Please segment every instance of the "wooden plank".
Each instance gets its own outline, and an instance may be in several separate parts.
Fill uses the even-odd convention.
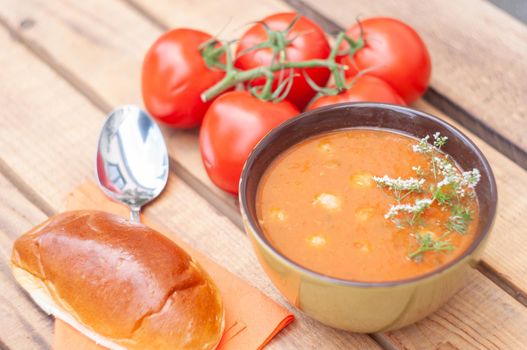
[[[435,105],[446,111],[527,169],[527,137],[525,137],[525,125],[527,125],[527,105],[524,100],[527,95],[527,72],[524,67],[527,56],[527,26],[485,0],[463,0],[446,3],[440,0],[422,1],[417,0],[403,1],[384,0],[376,1],[344,0],[331,0],[322,2],[315,0],[284,0],[300,9],[309,10],[305,8],[304,3],[334,21],[341,27],[347,28],[355,21],[355,17],[387,16],[399,18],[413,26],[422,36],[430,50],[433,62],[431,90],[427,97]]]
[[[290,7],[282,1],[276,0],[259,1],[255,0],[246,1],[230,0],[225,0],[209,2],[198,4],[191,1],[178,1],[177,4],[173,1],[169,0],[157,0],[155,5],[147,0],[124,0],[144,15],[152,19],[155,24],[164,29],[172,28],[177,25],[179,27],[189,27],[207,31],[213,35],[220,34],[220,37],[229,40],[238,38],[253,23],[269,15],[279,12],[285,12],[292,11]]]
[[[29,184],[36,194],[43,199],[56,211],[60,209],[66,195],[86,177],[93,173],[93,157],[98,134],[104,115],[52,70],[9,37],[5,31],[0,31],[0,45],[9,52],[8,58],[1,57],[0,62],[4,68],[0,73],[0,82],[18,82],[10,86],[0,83],[0,103],[6,112],[0,123],[0,147],[4,166],[17,176],[16,182]],[[223,247],[220,263],[225,267],[251,283],[279,302],[291,308],[274,288],[259,268],[253,253],[239,229],[180,179],[172,175],[167,191],[151,210],[164,203],[164,214],[153,217],[175,232],[180,232],[188,241],[199,249],[198,238],[210,240],[211,247]],[[294,309],[297,321],[275,340],[274,348],[304,348],[308,344],[322,345],[326,348],[338,349],[344,346],[377,349],[376,343],[368,336],[337,331],[312,320]],[[212,255],[216,260],[219,255]],[[209,250],[203,249],[209,255]]]
[[[424,350],[440,349],[445,350],[464,349],[521,349],[525,347],[527,336],[525,329],[527,322],[524,314],[525,308],[518,303],[509,303],[510,298],[502,291],[495,293],[489,280],[485,278],[474,270],[470,276],[466,287],[448,303],[448,307],[442,308],[423,321],[400,330],[386,333],[391,343],[406,349]]]
[[[185,203],[194,203],[185,198],[181,198],[175,203],[171,203],[166,207],[168,212],[162,217],[166,220],[169,220],[171,215],[178,212],[183,212],[188,213],[189,207],[194,205],[188,205]],[[11,156],[9,163],[10,167],[15,167],[18,163],[30,160],[31,158],[29,154],[22,152],[21,154],[20,152]],[[20,93],[20,91],[14,93],[11,89],[7,91],[0,91],[0,95],[10,96],[6,97],[12,100],[23,101],[25,102],[21,95],[16,95],[16,93]],[[205,230],[203,230],[201,235],[193,236],[194,237],[204,237],[204,239],[209,239],[206,235],[213,231],[218,230],[219,220],[209,227]],[[488,283],[481,286],[481,288],[478,284],[478,289],[485,290],[490,290],[490,293],[499,293],[503,294],[503,292],[498,289],[493,284],[486,282]],[[46,171],[43,170],[44,173],[39,176],[50,176],[49,174],[59,168],[56,163],[54,164],[45,164]],[[217,215],[217,217],[226,222],[224,223],[231,225],[225,229],[225,233],[229,232],[239,235],[240,233],[237,229],[224,218],[221,217],[221,215]],[[60,184],[55,184],[55,187],[51,189],[38,188],[38,192],[42,194],[46,197],[44,193],[51,191],[61,191]],[[452,322],[457,323],[459,327],[462,327],[463,322],[470,322],[465,319],[466,316],[470,319],[471,315],[464,315],[462,321],[453,319]],[[31,79],[36,79],[39,75],[32,71],[31,75],[22,80]],[[405,341],[411,341],[415,337],[411,334],[405,335]],[[486,321],[481,319],[473,319],[472,323],[475,324],[480,323]],[[183,216],[181,221],[183,221],[182,223],[178,221],[178,224],[181,225],[185,224],[185,220],[189,220],[187,216]],[[23,115],[18,115],[15,117],[28,123],[29,119],[24,119]],[[27,183],[32,183],[35,187],[39,187],[38,182],[28,180]],[[36,178],[31,174],[24,174],[24,177],[30,178],[32,180]],[[48,56],[49,55],[55,59],[61,58],[57,56],[52,56],[54,52],[48,52]],[[68,96],[68,94],[63,91],[58,91],[60,94],[60,96]],[[53,132],[53,130],[48,128],[43,130],[42,133],[46,132]],[[38,7],[34,7],[32,14],[38,13]],[[9,139],[5,141],[7,142],[16,143],[17,140]],[[219,244],[214,240],[210,240],[210,245]],[[8,77],[6,72],[6,76],[1,78],[14,79],[13,75]],[[198,207],[199,211],[200,212],[195,215],[202,214],[204,210]],[[232,243],[234,246],[234,242],[239,242],[239,239],[234,238]],[[327,341],[324,336],[318,335],[323,341]],[[40,34],[45,33],[44,28],[40,28]],[[79,115],[84,118],[89,119],[90,117],[86,115]],[[512,305],[520,305],[511,300],[510,300]],[[77,129],[74,131],[82,130],[82,122],[79,122],[79,125],[81,125],[81,129]],[[151,208],[151,210],[157,209],[158,204]],[[68,61],[64,61],[64,65],[65,64],[70,67]],[[183,232],[185,227],[178,226],[183,229],[177,231]],[[107,87],[99,87],[101,90],[108,89]],[[254,263],[250,263],[249,266],[258,266]],[[209,211],[205,211],[207,213],[207,221],[209,218]],[[256,272],[253,274],[262,276],[261,273]],[[39,46],[42,48],[43,43],[39,41]],[[78,75],[78,78],[89,74],[84,73],[84,75]],[[224,255],[224,253],[218,253],[220,257]],[[248,249],[242,249],[240,250],[248,252]],[[50,153],[52,153],[54,149],[50,149]],[[496,315],[495,315],[496,319],[501,319]],[[27,67],[28,63],[23,62]],[[493,317],[488,318],[492,321]],[[10,60],[13,61],[21,61],[19,60]],[[184,206],[180,205],[185,202]],[[123,15],[122,11],[119,15]],[[76,118],[73,122],[77,122]],[[191,191],[191,189],[187,187],[188,190]],[[198,247],[199,243],[195,243]],[[495,292],[491,292],[494,288]],[[408,333],[405,332],[401,334],[407,334]],[[423,334],[427,336],[427,332]],[[3,81],[11,81],[9,80],[2,80]],[[48,146],[53,148],[53,145]],[[174,196],[171,193],[170,197]],[[192,227],[187,228],[192,230]],[[104,62],[102,59],[99,61]],[[54,9],[57,11],[60,9]],[[26,116],[25,116],[25,118],[30,118]],[[163,201],[158,203],[164,203]],[[480,317],[475,315],[474,317]],[[115,12],[113,15],[116,16]],[[505,161],[507,161],[504,157]]]
[[[0,11],[11,28],[24,39],[26,43],[57,68],[61,73],[67,71],[66,77],[74,76],[74,82],[82,82],[81,91],[86,92],[88,86],[88,97],[95,95],[107,105],[114,105],[125,102],[142,103],[138,96],[139,86],[139,73],[142,56],[150,44],[161,31],[150,22],[142,18],[139,13],[119,3],[106,3],[101,0],[81,3],[77,2],[68,8],[52,1],[47,2],[4,0],[8,2],[9,10],[0,7]],[[520,295],[527,295],[527,281],[524,277],[527,272],[527,259],[522,252],[523,233],[521,228],[527,223],[527,218],[519,214],[527,210],[527,198],[517,198],[517,192],[527,192],[527,173],[487,144],[462,128],[481,148],[493,166],[497,178],[500,195],[500,206],[493,236],[483,259],[499,273],[499,280],[510,283],[513,290]],[[226,2],[222,12],[213,11],[206,16],[202,16],[202,8],[186,8],[184,17],[177,11],[171,11],[171,3],[166,0],[150,5],[146,0],[140,4],[169,25],[179,26],[178,20],[184,21],[180,25],[191,25],[211,31],[223,24],[224,17],[238,10],[231,2]],[[211,183],[204,171],[199,155],[196,131],[164,131],[169,140],[171,154],[184,168],[181,172],[187,171],[204,184],[204,188],[216,195],[220,192]],[[272,11],[285,10],[282,3],[275,1],[251,3],[252,12],[261,7],[262,13],[267,14]],[[418,101],[415,107],[439,116],[453,124],[452,120],[424,101]],[[121,28],[134,27],[134,36],[114,30],[114,25],[99,25],[100,18],[109,18]],[[223,212],[234,220],[238,217],[230,195],[220,194],[220,200],[229,200],[229,205]],[[232,28],[239,28],[238,24],[255,19],[242,16],[241,12]],[[124,74],[111,74],[111,78],[98,72],[118,72],[121,63]],[[21,28],[18,24],[30,20],[35,24],[30,28]],[[90,52],[89,58],[78,54],[79,50]],[[123,48],[124,44],[132,45],[136,49]],[[75,23],[74,30],[70,24]],[[85,127],[95,127],[91,124]],[[55,40],[59,36],[63,39]]]
[[[31,301],[29,297],[16,283],[11,273],[9,263],[13,241],[22,233],[26,231],[36,223],[44,220],[46,216],[23,196],[1,173],[0,176],[0,227],[0,291],[0,318],[1,322],[0,331],[0,348],[15,349],[49,349],[52,338],[52,320],[46,315]]]

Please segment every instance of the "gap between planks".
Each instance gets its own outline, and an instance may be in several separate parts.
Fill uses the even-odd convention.
[[[509,280],[502,274],[484,261],[480,261],[475,267],[476,269],[506,292],[523,305],[527,307],[527,293],[522,290]]]
[[[45,214],[49,216],[53,215],[55,211],[50,204],[46,201],[38,194],[17,174],[6,164],[4,160],[0,156],[0,174],[4,175],[7,180],[13,184],[25,197]],[[0,350],[1,350],[1,342],[0,344]]]
[[[0,339],[0,350],[11,350],[4,342]]]
[[[449,98],[441,94],[430,86],[422,98],[439,110],[452,118],[471,131],[493,147],[523,168],[527,170],[527,152],[500,134],[496,132],[486,123],[470,113]],[[339,32],[346,30],[326,16],[322,14],[302,0],[281,0],[301,14],[309,17],[317,23],[327,32],[334,36]]]
[[[24,45],[36,56],[56,72],[77,91],[84,96],[96,107],[106,113],[111,110],[111,105],[102,97],[92,90],[72,73],[58,63],[51,57],[36,43],[18,34],[16,30],[10,27],[5,19],[0,17],[0,24],[8,30],[12,36]],[[179,163],[171,158],[171,171],[185,182],[201,196],[209,202],[222,214],[243,230],[241,219],[235,206],[225,206],[225,201],[193,175]],[[48,215],[51,215],[54,211],[45,200],[37,194],[24,182],[0,159],[0,172],[4,173],[21,192],[25,196]],[[477,269],[484,275],[522,304],[527,307],[527,297],[524,293],[489,266],[480,264]],[[167,26],[131,0],[124,0],[128,5],[159,27],[166,30]],[[393,345],[381,334],[374,334],[370,336],[385,349],[394,349]],[[305,13],[318,20],[319,14],[309,12],[305,9],[298,9],[300,13]],[[294,7],[302,2],[297,0],[282,0]],[[339,27],[325,17],[328,26]]]
[[[162,31],[166,31],[170,29],[170,26],[152,13],[136,2],[132,0],[120,0],[123,2],[127,4],[128,6],[141,15],[145,18],[156,27],[162,30]]]

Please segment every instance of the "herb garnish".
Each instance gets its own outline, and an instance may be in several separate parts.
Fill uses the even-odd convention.
[[[423,254],[428,251],[445,252],[452,250],[456,247],[450,243],[449,235],[455,232],[462,235],[467,232],[468,226],[473,219],[470,207],[470,201],[474,200],[475,194],[474,189],[481,177],[478,168],[463,172],[459,171],[449,157],[441,152],[441,148],[446,145],[448,138],[438,132],[433,135],[433,142],[429,144],[430,136],[426,136],[411,148],[414,152],[426,155],[429,159],[429,170],[423,169],[419,166],[413,166],[412,170],[416,173],[417,178],[402,179],[401,177],[394,179],[387,176],[379,177],[373,177],[378,187],[391,191],[397,203],[391,206],[385,217],[395,223],[399,228],[408,227],[413,230],[425,224],[421,219],[423,213],[435,203],[444,211],[449,210],[450,214],[447,222],[444,226],[447,231],[437,238],[431,231],[423,234],[417,232],[410,234],[415,240],[416,245],[407,255],[409,259],[418,262],[423,261]],[[410,202],[403,202],[411,194],[419,194],[421,198],[416,198]],[[433,177],[433,182],[429,186],[425,186],[427,177]]]
[[[451,215],[448,220],[445,226],[450,232],[455,231],[461,234],[465,234],[467,230],[469,224],[472,220],[472,216],[471,212],[469,208],[463,207],[458,205],[453,208]]]
[[[387,188],[393,192],[396,200],[399,203],[412,192],[421,192],[422,188],[421,188],[425,181],[424,179],[414,179],[416,178],[403,179],[400,177],[396,179],[389,178],[386,174],[384,177],[373,177],[374,181],[378,184],[376,185]]]
[[[414,204],[402,204],[392,205],[389,211],[385,214],[385,218],[393,220],[397,218],[398,214],[402,213],[406,213],[411,214],[407,220],[409,225],[412,226],[423,212],[432,204],[432,200],[424,198],[426,199],[419,199],[415,200]],[[396,221],[398,226],[402,226],[400,221]]]
[[[447,237],[451,232],[447,232],[440,237],[436,239],[434,239],[431,233],[426,233],[422,235],[418,233],[414,234],[416,240],[418,244],[418,248],[408,254],[408,258],[418,262],[422,261],[424,252],[431,251],[439,252],[450,251],[456,248],[448,241]]]

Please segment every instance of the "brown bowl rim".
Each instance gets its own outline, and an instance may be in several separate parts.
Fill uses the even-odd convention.
[[[408,107],[390,104],[367,102],[354,102],[352,103],[341,103],[319,108],[305,112],[283,123],[268,133],[253,149],[243,168],[239,184],[239,199],[242,216],[246,218],[246,223],[255,234],[255,237],[263,247],[284,263],[317,280],[332,284],[354,287],[382,287],[397,286],[421,281],[440,274],[453,267],[472,254],[487,237],[493,225],[495,219],[498,197],[495,177],[488,161],[477,145],[458,129],[449,123],[428,113]],[[489,191],[491,203],[490,212],[492,216],[485,227],[481,228],[479,235],[464,252],[453,260],[437,269],[422,275],[393,281],[378,281],[372,282],[348,280],[327,275],[310,269],[297,263],[278,251],[272,244],[270,244],[256,224],[254,219],[249,213],[246,194],[247,188],[247,179],[253,164],[261,151],[268,146],[278,132],[313,114],[323,115],[326,111],[343,108],[348,109],[352,107],[364,108],[369,107],[387,109],[405,114],[411,113],[419,117],[428,119],[441,125],[474,150],[477,157],[481,160],[483,167],[480,171],[488,175],[490,179],[490,187]]]

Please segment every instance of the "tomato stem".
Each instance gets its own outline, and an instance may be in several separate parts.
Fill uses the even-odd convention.
[[[202,55],[209,67],[223,69],[226,73],[222,80],[201,94],[202,101],[206,102],[211,100],[223,92],[241,83],[249,82],[258,78],[265,77],[266,81],[260,90],[248,88],[259,99],[266,100],[275,99],[277,94],[273,94],[273,83],[276,78],[274,73],[290,69],[323,68],[329,69],[333,77],[337,93],[347,88],[344,73],[348,66],[336,62],[337,56],[342,54],[339,50],[341,45],[344,41],[348,43],[349,47],[344,54],[352,56],[365,45],[362,36],[355,42],[342,31],[338,34],[329,56],[325,59],[314,59],[302,61],[288,61],[286,55],[286,47],[292,42],[287,39],[287,33],[296,20],[284,31],[273,31],[263,23],[268,35],[268,40],[258,44],[242,52],[242,55],[255,50],[267,48],[273,50],[273,60],[269,66],[262,66],[247,70],[238,70],[234,65],[231,43],[223,42],[221,46],[202,50]],[[220,59],[225,53],[226,64],[221,63]],[[208,45],[217,45],[217,41]],[[308,75],[305,70],[303,75]]]
[[[201,96],[202,100],[206,102],[211,100],[223,92],[233,87],[238,84],[256,79],[264,76],[268,76],[271,83],[268,85],[272,85],[272,73],[285,69],[292,68],[308,68],[325,67],[331,70],[337,68],[337,69],[344,70],[346,66],[335,63],[328,60],[316,59],[296,62],[287,61],[283,63],[276,63],[269,67],[259,67],[244,71],[234,68],[230,73],[227,69],[227,73],[221,81],[204,92]]]
[[[344,70],[341,65],[334,64],[330,69],[334,79],[337,90],[341,91],[345,89],[345,79]],[[346,35],[344,32],[340,32],[337,37],[334,45],[327,60],[330,62],[335,62],[340,47]]]

